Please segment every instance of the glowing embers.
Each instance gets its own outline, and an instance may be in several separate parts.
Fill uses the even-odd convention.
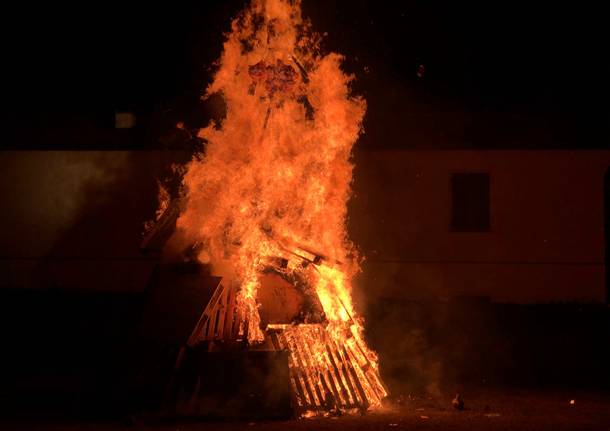
[[[300,414],[310,411],[330,411],[354,409],[366,410],[370,407],[379,405],[387,393],[377,373],[364,353],[355,338],[338,341],[322,324],[302,324],[298,325],[269,325],[267,333],[276,349],[290,351],[289,360],[290,378],[293,391],[293,403]]]

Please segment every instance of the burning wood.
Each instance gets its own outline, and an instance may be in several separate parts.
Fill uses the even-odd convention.
[[[285,349],[290,352],[289,361],[292,385],[296,404],[302,412],[313,410],[331,410],[337,407],[345,409],[366,409],[372,404],[378,404],[386,393],[377,373],[373,370],[357,341],[350,338],[347,343],[341,344],[321,325],[275,325],[269,327],[269,333],[277,349]]]
[[[203,244],[197,257],[223,277],[223,284],[210,302],[189,340],[191,346],[207,343],[239,343],[255,348],[288,349],[295,406],[300,412],[357,408],[363,410],[379,405],[387,393],[379,376],[376,354],[368,348],[363,338],[363,325],[352,304],[351,279],[359,270],[353,246],[347,238],[345,223],[352,176],[351,150],[360,133],[365,104],[364,99],[350,95],[349,84],[352,79],[341,71],[342,57],[336,54],[319,55],[319,38],[301,16],[300,2],[285,0],[253,0],[251,4],[232,24],[214,80],[207,90],[208,95],[219,93],[226,99],[227,115],[221,124],[212,124],[199,132],[199,136],[207,141],[205,154],[198,155],[188,164],[184,179],[186,205],[175,225],[194,243]],[[301,313],[289,321],[261,326],[259,293],[265,274],[274,273],[296,288],[301,296]]]
[[[286,93],[292,90],[296,82],[297,75],[293,68],[289,65],[284,64],[279,58],[274,65],[267,64],[262,60],[254,65],[249,67],[249,73],[252,79],[254,87],[251,87],[251,94],[255,93],[256,85],[262,84],[271,98],[277,92]]]
[[[163,207],[159,213],[157,220],[149,225],[140,244],[140,248],[144,253],[152,249],[160,249],[169,236],[174,227],[177,220],[184,206],[184,202],[181,198],[176,198],[172,200],[168,198],[164,202]]]

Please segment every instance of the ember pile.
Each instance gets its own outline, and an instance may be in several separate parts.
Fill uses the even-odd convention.
[[[362,409],[378,406],[387,394],[379,375],[377,355],[367,347],[363,337],[363,323],[354,310],[351,291],[351,280],[359,270],[359,256],[348,238],[345,225],[352,178],[351,150],[360,133],[365,107],[364,99],[351,95],[349,86],[352,78],[341,71],[342,56],[335,54],[322,55],[319,51],[320,37],[312,32],[309,22],[301,18],[300,1],[278,0],[253,0],[249,7],[232,23],[215,76],[206,94],[221,94],[226,101],[227,114],[220,124],[211,124],[198,133],[206,142],[205,153],[198,155],[187,165],[184,177],[185,203],[176,224],[178,229],[195,244],[196,258],[222,277],[222,284],[210,302],[189,341],[191,347],[205,342],[228,343],[239,342],[252,347],[266,345],[274,349],[287,349],[294,402],[299,412]],[[279,280],[295,291],[299,310],[284,319],[260,320],[266,306],[259,301],[259,295],[269,277]]]

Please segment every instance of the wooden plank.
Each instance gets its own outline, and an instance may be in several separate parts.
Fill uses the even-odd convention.
[[[234,315],[234,310],[235,294],[234,289],[227,289],[227,300],[226,305],[224,325],[223,333],[225,339],[235,339],[233,331]]]
[[[290,381],[292,389],[291,398],[292,407],[295,412],[300,410],[305,404],[304,395],[300,384],[291,351],[287,350]],[[270,333],[273,343],[277,351],[286,350],[281,346],[286,343],[280,339],[284,338],[273,329]]]
[[[221,304],[218,304],[216,311],[215,319],[214,320],[213,333],[212,335],[213,339],[218,339],[220,317],[223,313],[223,309]]]
[[[220,296],[224,290],[224,286],[220,282],[214,292],[210,300],[203,311],[199,320],[188,339],[187,344],[192,347],[198,342],[206,338],[207,331],[204,327],[210,323],[208,323],[210,315],[209,311],[214,308],[215,304]]]
[[[306,388],[306,384],[305,377],[298,367],[296,367],[296,371],[295,375],[304,395],[304,399],[303,410],[315,409],[315,403],[311,397],[310,399],[310,394]]]
[[[278,351],[283,350],[278,339],[278,335],[277,335],[276,331],[269,331],[269,336],[271,340],[274,347],[274,349]]]
[[[298,369],[300,373],[303,378],[304,385],[306,391],[309,396],[311,407],[318,407],[320,403],[314,388],[314,383],[311,378],[309,370],[302,353],[297,340],[298,340],[297,336],[291,330],[290,338],[290,342],[296,358],[297,359]]]
[[[359,398],[353,383],[351,380],[349,372],[346,364],[343,362],[340,367],[342,373],[345,377],[346,383],[353,400],[354,400],[354,405],[359,406],[361,405],[361,401]]]
[[[209,316],[206,316],[206,319],[204,327],[200,337],[200,340],[198,341],[203,341],[207,339],[207,334],[209,329],[210,323],[210,321]]]
[[[305,337],[312,336],[311,331],[308,331],[308,327],[302,327],[299,336],[300,337],[295,337],[307,368],[310,382],[315,392],[317,405],[321,407],[324,405],[324,400],[323,389],[320,383],[318,369],[311,354],[309,347],[309,340],[305,341]]]
[[[293,406],[302,412],[308,410],[327,410],[334,407],[349,408],[357,407],[366,408],[382,399],[387,394],[378,392],[384,388],[376,385],[378,378],[375,370],[369,366],[363,351],[351,343],[344,345],[338,342],[320,325],[301,325],[284,329],[272,329],[267,332],[276,350],[285,349],[289,351],[289,367]],[[317,350],[321,345],[322,351]],[[227,303],[231,300],[227,297]]]
[[[289,357],[289,367],[298,392],[298,394],[302,402],[301,402],[300,406],[304,408],[309,404],[308,397],[301,382],[301,378],[296,362],[296,358],[294,353],[290,346],[285,334],[281,334],[278,338],[281,344],[283,344],[285,348],[287,348],[290,354]]]
[[[209,318],[212,314],[211,311],[215,308],[217,304],[220,297],[225,289],[225,287],[221,284],[219,284],[203,312],[203,315],[207,315]]]
[[[217,303],[216,305],[210,312],[210,316],[208,328],[205,339],[208,340],[213,340],[214,338],[214,333],[217,315],[217,311],[218,305]]]
[[[349,355],[347,351],[344,346],[343,350],[347,360],[347,366],[354,383],[355,387],[359,394],[362,401],[362,407],[366,409],[370,404],[367,394],[364,389],[359,377],[356,372],[352,363]]]
[[[233,288],[233,309],[232,314],[233,318],[231,334],[232,334],[232,339],[235,340],[239,339],[239,335],[241,324],[241,314],[237,305],[237,298],[238,292]]]
[[[373,368],[368,360],[364,367],[361,367],[361,372],[368,383],[368,386],[372,389],[379,402],[387,395],[387,391],[381,382],[379,377],[377,373]],[[352,346],[346,346],[347,350],[355,356],[355,351]],[[362,349],[359,350],[363,355]]]
[[[341,395],[342,389],[341,384],[338,382],[340,381],[335,374],[335,371],[330,359],[329,354],[327,350],[327,335],[325,329],[321,327],[318,327],[317,330],[319,336],[320,342],[324,343],[324,349],[322,354],[323,360],[325,364],[325,369],[327,380],[332,391],[335,397],[336,401],[339,406],[348,405],[349,403],[349,399],[344,399],[342,393]]]
[[[326,380],[326,372],[328,368],[328,365],[325,361],[323,348],[324,344],[319,329],[321,328],[317,325],[310,329],[310,335],[315,341],[315,343],[320,351],[315,351],[310,343],[305,343],[310,352],[310,356],[318,374],[318,380],[322,394],[323,392],[323,399],[326,400],[330,394],[335,399],[335,394],[330,389],[329,384]]]
[[[329,386],[335,398],[335,403],[339,406],[346,404],[342,399],[340,395],[339,391],[336,386],[333,375],[329,367],[326,371],[327,382],[328,381],[329,382]]]
[[[316,398],[315,392],[313,388],[313,384],[310,382],[309,375],[307,368],[302,358],[300,353],[299,348],[295,340],[294,334],[287,335],[287,339],[290,341],[291,348],[294,352],[297,360],[297,364],[300,369],[302,373],[306,391],[308,394],[310,399],[313,406],[319,406],[320,402]]]
[[[340,368],[344,377],[345,377],[345,381],[347,385],[355,405],[361,405],[362,401],[359,399],[357,391],[356,391],[354,383],[351,378],[348,368],[347,359],[343,356],[341,351],[339,347],[336,343],[333,343],[333,349],[336,353],[340,360],[341,364]]]
[[[330,343],[326,343],[326,347],[329,358],[333,368],[336,379],[340,386],[341,390],[342,397],[345,402],[344,406],[348,406],[351,404],[355,404],[350,398],[349,389],[348,391],[347,385],[342,375],[337,358],[334,357]]]
[[[377,372],[373,367],[364,350],[357,339],[353,339],[351,343],[346,346],[350,352],[358,362],[366,380],[373,391],[375,396],[380,400],[384,398],[387,394],[387,390],[381,381]]]
[[[341,394],[344,400],[344,407],[352,407],[356,405],[357,401],[350,392],[346,377],[343,373],[341,367],[341,358],[336,351],[336,346],[334,341],[330,334],[324,330],[323,337],[326,343],[326,351],[333,367],[334,374],[336,381],[340,384]]]
[[[227,296],[229,292],[229,289],[225,289],[220,299],[219,304],[220,312],[218,321],[215,330],[215,334],[216,338],[220,340],[224,339],[224,324],[226,313]]]
[[[362,364],[358,361],[356,352],[354,351],[353,346],[347,344],[343,346],[345,354],[350,358],[352,368],[357,378],[358,388],[362,393],[369,405],[380,400],[373,385],[367,376],[367,372],[362,368]]]

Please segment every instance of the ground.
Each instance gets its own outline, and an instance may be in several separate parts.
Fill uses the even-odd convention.
[[[493,391],[483,390],[464,394],[465,408],[462,412],[451,407],[451,396],[419,397],[406,395],[390,402],[383,409],[364,415],[347,415],[340,417],[314,418],[285,421],[225,421],[221,422],[197,421],[183,421],[164,422],[141,418],[133,424],[114,422],[99,423],[91,422],[59,422],[44,424],[29,420],[0,424],[0,428],[9,429],[67,431],[86,430],[96,431],[125,430],[143,431],[236,430],[331,430],[474,430],[482,429],[527,431],[532,430],[610,430],[610,393],[584,392],[513,390]]]

